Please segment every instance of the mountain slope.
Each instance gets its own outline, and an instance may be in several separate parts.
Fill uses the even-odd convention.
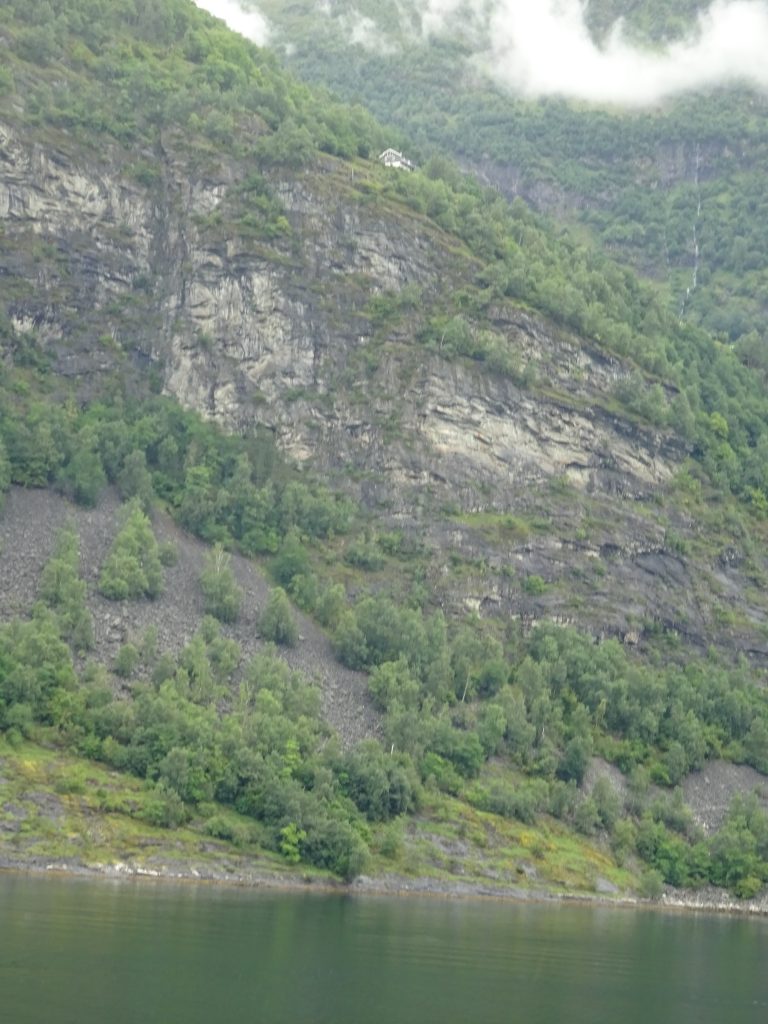
[[[481,72],[477,58],[485,45],[470,32],[449,31],[426,42],[420,34],[418,13],[424,4],[336,4],[331,15],[316,5],[269,0],[261,5],[275,27],[275,44],[286,46],[286,64],[307,80],[328,86],[345,99],[363,102],[428,154],[436,148],[452,153],[461,164],[510,198],[522,196],[533,206],[569,224],[663,286],[671,310],[742,347],[745,359],[761,360],[766,274],[762,174],[766,152],[764,96],[730,86],[657,104],[650,109],[626,112],[606,104],[605,109],[555,98],[528,101],[503,90]],[[619,16],[638,45],[691,32],[696,12],[707,5],[677,1],[670,3],[591,3],[586,14],[595,33],[606,33]],[[356,18],[366,18],[367,33],[355,34]],[[410,20],[397,14],[404,9],[413,15]]]
[[[526,212],[495,209],[447,170],[444,177],[397,176],[364,163],[355,168],[305,150],[276,160],[268,149],[281,134],[237,135],[256,149],[214,154],[205,142],[188,165],[190,140],[173,120],[147,127],[142,161],[116,138],[101,156],[71,131],[54,108],[44,112],[53,148],[16,121],[11,101],[3,145],[9,323],[20,339],[34,340],[53,356],[55,370],[89,394],[116,371],[138,374],[229,429],[248,433],[255,420],[274,431],[283,450],[323,471],[398,525],[427,526],[438,551],[450,536],[460,562],[488,567],[441,586],[440,558],[430,578],[450,608],[487,606],[528,617],[544,612],[621,636],[671,628],[704,650],[714,629],[726,647],[749,650],[762,659],[762,615],[751,596],[764,568],[753,544],[721,568],[722,552],[734,547],[728,532],[702,531],[675,499],[662,515],[657,501],[695,446],[719,475],[735,472],[734,486],[746,490],[764,483],[749,449],[759,382],[736,376],[739,366],[702,337],[697,348],[634,281],[547,233]],[[607,338],[609,351],[509,304],[510,289]],[[520,533],[475,528],[469,513],[522,516]],[[660,384],[618,354],[621,349],[678,377]],[[735,604],[729,629],[717,632],[719,602],[710,598],[713,585]],[[540,577],[552,588],[533,603],[521,586],[528,575]],[[90,89],[90,77],[67,65],[74,95]],[[726,414],[729,447],[711,423],[716,409]],[[692,390],[690,354],[707,387]],[[506,219],[519,244],[494,236]],[[444,233],[441,223],[463,232],[470,247]],[[675,569],[681,550],[704,554]],[[730,449],[744,445],[740,472]],[[554,526],[531,531],[538,518]],[[736,579],[713,583],[725,571]]]
[[[3,728],[16,734],[54,726],[67,744],[159,784],[163,814],[170,823],[215,800],[259,821],[273,850],[348,875],[363,869],[373,824],[427,804],[438,789],[481,811],[529,822],[553,814],[590,836],[617,825],[604,784],[594,799],[577,790],[593,751],[634,772],[637,822],[617,843],[677,880],[727,880],[725,868],[676,805],[648,787],[675,784],[711,756],[766,765],[768,707],[758,683],[765,663],[765,451],[768,411],[759,376],[710,336],[679,321],[636,276],[562,235],[519,202],[511,206],[437,157],[414,174],[387,170],[374,159],[388,135],[368,116],[296,84],[274,61],[181,0],[151,7],[128,0],[109,7],[67,0],[52,23],[34,25],[24,4],[2,29],[9,59],[0,111],[3,276],[0,482],[59,489],[84,505],[99,504],[108,481],[133,502],[124,513],[130,536],[152,548],[142,510],[158,502],[201,539],[261,558],[278,583],[331,633],[335,655],[349,670],[367,669],[387,746],[341,751],[318,714],[319,696],[274,661],[245,664],[206,623],[184,648],[141,663],[127,688],[114,666],[88,667],[72,633],[72,603],[93,601],[106,568],[80,582],[74,542],[61,540],[67,594],[42,580],[32,617],[3,626]],[[746,894],[766,869],[758,848],[728,883]],[[761,817],[739,805],[726,827],[758,842]],[[38,680],[24,659],[42,646],[54,667]]]

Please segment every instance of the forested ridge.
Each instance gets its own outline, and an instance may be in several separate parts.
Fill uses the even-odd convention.
[[[0,725],[9,751],[39,739],[146,780],[146,800],[118,806],[101,796],[103,813],[132,813],[148,824],[173,829],[192,821],[213,836],[352,878],[374,863],[404,869],[405,815],[426,815],[443,800],[536,829],[555,821],[610,850],[616,864],[627,864],[649,894],[660,885],[723,884],[742,897],[756,894],[768,879],[768,820],[755,797],[738,798],[720,832],[708,837],[697,828],[676,787],[710,758],[724,758],[768,772],[768,704],[759,671],[712,651],[708,659],[658,644],[640,658],[620,644],[545,622],[531,628],[492,615],[446,616],[425,584],[430,556],[412,532],[381,527],[354,499],[286,459],[263,423],[231,436],[164,394],[155,368],[144,371],[117,352],[108,372],[82,383],[53,373],[56,351],[18,318],[33,284],[10,272],[0,282],[5,311],[0,327],[0,487],[56,488],[76,505],[91,507],[112,487],[126,503],[96,584],[80,577],[76,516],[41,575],[35,607],[0,628]],[[692,457],[679,484],[690,502],[717,503],[756,546],[765,533],[768,408],[758,353],[746,364],[731,347],[670,310],[666,295],[517,202],[511,205],[435,153],[415,174],[392,175],[370,159],[393,138],[368,114],[297,83],[277,62],[186,2],[63,0],[42,5],[12,4],[1,32],[8,48],[1,71],[0,114],[46,147],[64,139],[93,152],[108,139],[138,155],[124,172],[142,187],[157,188],[164,133],[179,132],[193,164],[228,148],[253,166],[227,225],[286,260],[292,229],[280,201],[280,175],[309,175],[321,160],[352,161],[347,187],[381,213],[419,218],[450,245],[470,274],[449,296],[403,289],[369,295],[366,310],[377,345],[399,331],[416,352],[508,377],[534,393],[548,386],[517,360],[493,322],[500,302],[535,311],[632,369],[605,402],[642,425],[674,434]],[[175,551],[156,542],[151,516],[159,507],[213,547],[199,584],[209,616],[179,656],[159,649],[151,633],[128,641],[110,665],[93,660],[88,588],[115,602],[156,600]],[[329,631],[339,663],[369,673],[370,696],[379,710],[381,738],[347,750],[321,719],[316,687],[280,660],[279,649],[299,642],[292,602]],[[247,662],[227,633],[241,602],[228,551],[257,559],[276,585],[260,619],[260,632],[276,649]],[[621,796],[604,780],[587,793],[581,783],[595,755],[616,765],[627,777],[628,796]],[[530,574],[523,583],[533,597],[549,584]],[[14,240],[4,232],[0,244],[10,265]],[[513,533],[524,527],[508,518],[500,525]],[[56,260],[42,244],[38,264]]]
[[[731,86],[683,96],[636,112],[552,98],[528,101],[500,88],[478,68],[472,35],[443,34],[427,43],[421,36],[416,4],[336,4],[332,16],[322,16],[315,4],[285,4],[274,0],[261,5],[275,24],[275,43],[290,44],[286,63],[308,80],[326,85],[343,98],[359,98],[383,121],[408,134],[414,155],[447,152],[510,196],[519,195],[585,234],[621,261],[658,281],[669,309],[739,347],[745,360],[755,360],[762,347],[766,281],[762,175],[766,150],[763,94]],[[586,20],[599,40],[621,20],[626,36],[641,46],[656,46],[692,33],[696,15],[711,5],[699,2],[591,2],[586,8]],[[357,15],[370,19],[370,33],[360,42],[351,32]]]

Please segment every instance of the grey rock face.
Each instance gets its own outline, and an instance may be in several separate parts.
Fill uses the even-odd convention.
[[[478,492],[492,493],[495,504],[509,503],[516,488],[564,474],[576,487],[642,489],[669,478],[677,457],[663,438],[631,430],[618,419],[595,414],[588,401],[623,373],[516,310],[498,310],[496,327],[510,349],[525,364],[546,366],[549,387],[578,396],[580,408],[532,396],[507,380],[421,352],[407,369],[404,354],[413,337],[382,348],[373,375],[348,376],[355,352],[370,343],[373,329],[364,308],[372,296],[413,286],[432,298],[449,288],[456,266],[435,232],[418,219],[394,213],[387,218],[355,199],[323,194],[322,173],[274,184],[292,226],[292,239],[275,249],[212,229],[216,214],[223,211],[243,169],[225,166],[191,180],[183,164],[166,155],[161,185],[151,189],[138,186],[109,155],[99,164],[27,144],[12,129],[0,126],[0,214],[7,236],[18,241],[16,274],[35,287],[12,302],[11,316],[18,331],[34,329],[57,351],[60,372],[86,376],[114,365],[113,345],[158,368],[164,388],[187,406],[240,431],[259,419],[275,429],[290,455],[378,471],[394,495],[437,483],[468,508],[484,503]],[[36,248],[54,247],[56,258],[39,261]],[[388,436],[397,420],[399,439]]]
[[[251,169],[223,159],[193,166],[179,139],[163,138],[158,153],[85,153],[65,137],[45,151],[10,126],[0,126],[0,220],[7,257],[1,284],[16,331],[34,332],[54,356],[57,372],[78,379],[84,396],[100,376],[115,370],[153,379],[154,385],[230,430],[247,433],[258,423],[270,428],[287,454],[349,490],[385,520],[471,568],[459,575],[445,570],[427,581],[445,605],[521,616],[527,624],[548,617],[639,642],[649,621],[704,649],[712,639],[712,615],[707,609],[708,569],[670,550],[657,501],[687,455],[675,438],[619,412],[611,392],[629,375],[629,367],[519,308],[501,306],[491,313],[491,327],[519,375],[499,373],[474,360],[443,358],[439,346],[425,347],[417,335],[424,314],[446,308],[445,298],[475,273],[471,257],[427,220],[398,206],[371,201],[336,161],[270,182],[287,221],[278,232],[244,227],[249,198],[241,186]],[[467,515],[515,515],[540,526],[523,536],[477,529]],[[395,318],[391,329],[375,322],[371,300],[404,293],[411,294],[413,314]],[[715,567],[746,616],[761,622],[761,611],[744,606],[739,565],[729,560]],[[759,628],[724,638],[760,661],[766,657]],[[533,596],[523,585],[531,575],[541,577],[548,591]],[[134,168],[143,159],[158,171],[148,184]],[[683,538],[695,532],[695,524],[676,520],[674,528]]]

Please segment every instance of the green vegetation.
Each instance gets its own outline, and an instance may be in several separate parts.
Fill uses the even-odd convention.
[[[193,139],[202,141],[209,152],[220,146],[244,146],[266,164],[300,165],[319,148],[346,156],[365,154],[381,144],[382,134],[372,117],[359,107],[350,108],[306,88],[280,69],[273,58],[185,0],[164,0],[160,5],[143,0],[116,0],[105,7],[99,0],[54,0],[44,8],[32,7],[23,0],[8,0],[4,29],[10,44],[5,95],[25,95],[24,116],[32,122],[60,126],[89,141],[95,133],[132,146],[155,141],[162,125],[172,122],[186,130],[191,151]],[[142,159],[133,165],[133,174],[143,185],[157,183],[157,168]],[[254,128],[249,145],[238,129],[247,121]],[[263,210],[254,202],[254,224],[267,211]],[[266,125],[277,131],[264,133]]]
[[[158,802],[155,785],[49,745],[49,732],[40,729],[37,743],[0,736],[0,761],[4,769],[0,785],[0,807],[12,809],[0,813],[7,841],[3,854],[12,858],[39,856],[68,862],[75,858],[87,864],[105,864],[129,860],[137,866],[152,869],[152,859],[160,854],[168,863],[190,859],[200,867],[216,867],[218,859],[226,860],[229,869],[235,864],[245,869],[262,868],[275,873],[282,869],[282,859],[262,846],[259,824],[223,807],[203,806],[196,817],[170,831],[161,824],[154,824]]]
[[[142,805],[143,821],[165,828],[181,828],[213,800],[259,823],[261,842],[294,863],[297,859],[348,877],[364,869],[374,839],[367,823],[383,822],[433,802],[437,793],[458,797],[480,811],[542,829],[554,818],[587,837],[607,832],[617,860],[639,855],[671,884],[721,883],[743,896],[768,880],[765,816],[754,802],[736,802],[724,829],[706,842],[694,827],[673,786],[710,756],[727,757],[765,769],[768,759],[768,701],[743,672],[705,663],[662,669],[637,664],[614,640],[598,644],[570,630],[539,626],[528,638],[512,633],[502,642],[480,621],[450,628],[441,615],[402,607],[387,598],[365,597],[341,613],[335,635],[340,656],[352,665],[371,667],[370,691],[384,712],[385,749],[372,741],[344,754],[319,717],[319,693],[275,656],[262,655],[247,663],[211,618],[176,658],[160,653],[152,638],[120,648],[113,669],[133,682],[130,696],[113,694],[103,667],[90,663],[78,672],[69,647],[73,609],[83,611],[83,594],[71,567],[77,538],[64,532],[40,583],[52,611],[38,604],[32,618],[0,626],[0,726],[13,744],[45,728],[58,745],[154,783],[153,796]],[[577,788],[593,751],[614,762],[628,775],[631,798],[625,806],[604,782],[585,797]],[[277,588],[264,611],[260,628],[278,643],[291,643],[295,628],[285,592]],[[650,781],[672,793],[654,797]],[[128,518],[144,516],[134,503]]]
[[[684,36],[690,32],[696,15],[709,6],[707,0],[645,0],[641,3],[629,3],[625,0],[590,0],[586,13],[587,23],[594,36],[601,38],[621,17],[630,37],[641,43],[670,40]]]
[[[200,578],[200,583],[203,593],[206,612],[225,624],[235,622],[239,616],[243,594],[235,579],[231,566],[231,558],[218,543],[209,554],[206,566]]]
[[[403,207],[462,240],[467,273],[462,284],[442,296],[371,296],[371,322],[407,322],[408,332],[430,351],[475,362],[529,386],[536,384],[530,368],[521,366],[492,324],[500,302],[518,301],[535,308],[612,353],[637,364],[638,371],[617,397],[651,425],[678,431],[718,486],[728,487],[759,507],[768,502],[764,452],[768,414],[760,342],[750,326],[713,337],[679,316],[679,305],[611,260],[577,243],[517,200],[510,206],[497,192],[480,187],[443,157],[433,154],[415,174],[393,174],[371,164],[344,184],[352,201]],[[121,0],[105,12],[79,0],[59,0],[55,18],[43,25],[26,4],[15,4],[7,29],[16,93],[0,98],[3,115],[14,121],[14,104],[36,107],[30,122],[75,133],[84,147],[109,133],[120,144],[154,143],[163,124],[209,154],[224,148],[258,167],[227,196],[227,230],[268,241],[279,212],[272,197],[275,165],[282,176],[295,174],[294,160],[274,159],[269,147],[284,151],[285,136],[301,139],[302,166],[315,167],[322,152],[355,158],[373,153],[386,136],[369,116],[298,84],[276,66],[273,58],[229,32],[183,0],[169,0],[150,18],[140,0]],[[2,433],[15,481],[31,487],[56,482],[84,505],[95,501],[106,477],[146,503],[150,457],[120,452],[119,481],[104,462],[103,443],[97,431],[73,432],[73,410],[28,407],[22,417],[5,423]],[[553,109],[552,165],[560,169],[571,166],[561,153],[574,114],[566,104],[513,105],[532,124],[497,127],[499,138],[514,146],[528,137],[538,160],[547,150],[548,110]],[[227,538],[203,527],[210,520],[218,473],[196,459],[173,472],[186,474],[182,524],[213,542]],[[599,154],[604,144],[614,174],[634,181],[630,166],[613,159],[618,145],[613,115],[595,112],[581,143]],[[280,540],[265,515],[226,526],[252,554],[275,550]],[[393,74],[385,60],[386,89],[370,76],[365,87],[396,102],[392,87],[401,88],[430,124],[440,123],[407,75]],[[321,531],[314,502],[286,497],[298,529],[341,533],[344,509],[331,510]],[[8,343],[28,365],[43,359],[32,333],[18,338],[7,324]],[[747,198],[733,233],[741,240],[767,222]],[[681,110],[678,116],[683,140],[705,131],[701,111]],[[662,206],[643,181],[641,222],[649,222]],[[29,38],[45,36],[44,54],[30,61]],[[620,129],[645,132],[643,118],[620,118]],[[728,307],[714,286],[706,291],[718,316]],[[344,74],[355,74],[355,61],[337,61]],[[738,137],[723,143],[729,153],[743,149]],[[152,189],[149,163],[140,177],[144,188]],[[476,131],[485,120],[473,109],[469,120]],[[763,294],[759,281],[748,282],[750,295]],[[765,249],[759,238],[748,243],[749,252]],[[249,494],[248,503],[257,509],[264,496]],[[248,128],[255,117],[265,130],[255,133]],[[451,63],[451,46],[436,49]],[[720,119],[733,124],[727,104]],[[612,191],[601,179],[599,194]],[[313,34],[312,50],[323,56]],[[472,89],[461,94],[474,102]]]
[[[11,468],[6,449],[4,443],[0,439],[0,513],[2,510],[6,493],[11,481]]]
[[[291,871],[300,863],[303,879],[322,878],[326,873],[296,858],[306,836],[292,823],[281,830],[280,851],[271,850],[268,831],[253,819],[223,805],[202,804],[187,823],[171,829],[150,823],[156,799],[153,784],[49,745],[50,731],[39,729],[39,744],[24,740],[8,742],[8,734],[0,735],[0,809],[5,838],[4,853],[13,859],[36,856],[68,862],[75,858],[92,865],[127,861],[140,869],[157,870],[158,862],[193,866],[197,871],[281,873]],[[371,842],[370,868],[449,880],[460,867],[462,879],[488,885],[488,878],[510,875],[524,884],[520,863],[535,862],[538,883],[569,890],[593,891],[595,877],[607,878],[623,889],[633,884],[632,873],[616,867],[608,855],[554,822],[532,827],[478,811],[439,793],[430,799],[430,807],[411,822],[412,836],[403,817],[381,825],[369,824]],[[452,843],[456,851],[448,856],[442,849]]]
[[[395,807],[399,813],[412,805],[410,790],[388,761],[393,795],[385,805],[374,808],[366,772],[378,769],[341,754],[318,717],[318,692],[277,658],[263,654],[242,668],[235,703],[228,715],[221,717],[217,705],[229,688],[240,654],[210,619],[175,662],[164,659],[150,666],[151,682],[135,684],[131,700],[114,697],[101,670],[92,665],[77,679],[69,653],[50,618],[38,618],[25,623],[16,622],[0,629],[0,663],[3,669],[0,691],[0,722],[12,739],[32,732],[35,721],[54,726],[59,744],[155,783],[152,797],[141,813],[150,824],[171,828],[188,822],[193,809],[215,799],[264,824],[275,850],[285,842],[284,829],[293,824],[303,838],[299,846],[301,859],[348,877],[362,871],[366,857],[365,832],[360,812],[375,820]]]
[[[10,482],[26,486],[55,486],[58,468],[70,466],[81,433],[87,433],[108,481],[118,484],[126,479],[126,466],[142,465],[144,503],[154,497],[163,500],[186,528],[208,541],[237,546],[248,555],[276,551],[283,537],[296,536],[296,531],[315,540],[348,531],[353,508],[348,500],[299,475],[280,459],[271,432],[258,429],[247,438],[229,437],[179,407],[175,401],[158,397],[128,397],[119,386],[83,409],[62,408],[46,398],[53,381],[45,371],[32,375],[19,368],[0,373],[0,437],[9,451]],[[106,586],[126,597],[123,575],[131,576],[128,590],[134,594],[157,592],[162,584],[161,554],[138,494],[128,508],[125,526],[115,541],[116,551],[109,555]]]
[[[59,533],[54,554],[44,568],[40,589],[41,600],[57,615],[62,635],[78,653],[87,650],[92,646],[92,621],[86,602],[86,584],[79,576],[79,542],[74,528],[70,527]]]
[[[512,300],[530,304],[610,352],[643,368],[617,388],[617,398],[644,421],[679,433],[717,486],[735,491],[759,508],[768,483],[763,477],[764,461],[761,453],[768,442],[768,407],[761,375],[740,361],[735,351],[668,311],[656,288],[642,283],[635,275],[556,232],[518,200],[510,206],[496,193],[488,193],[441,158],[432,158],[420,173],[389,176],[384,191],[463,239],[481,265],[471,288],[454,296],[454,316],[428,319],[417,333],[418,342],[446,358],[465,357],[530,387],[536,375],[521,367],[489,324],[499,303]]]
[[[294,647],[298,639],[298,629],[291,610],[290,602],[286,593],[283,589],[278,587],[271,593],[259,619],[259,627],[261,635],[264,639],[282,646]]]
[[[156,540],[149,520],[135,501],[127,507],[124,522],[103,565],[99,580],[99,590],[104,596],[113,600],[135,599],[143,597],[154,598],[161,592],[163,584],[163,572]]]
[[[407,145],[409,155],[425,163],[435,151],[446,152],[497,184],[507,195],[527,197],[571,223],[577,236],[596,240],[613,258],[628,263],[663,284],[663,302],[675,318],[684,307],[685,318],[739,347],[746,361],[756,349],[765,350],[766,224],[762,171],[768,151],[768,138],[759,95],[730,88],[682,98],[642,113],[596,108],[556,98],[531,101],[508,94],[484,77],[470,58],[478,49],[471,38],[441,37],[426,45],[417,32],[405,32],[399,15],[419,5],[363,0],[336,3],[330,16],[308,0],[289,4],[267,0],[261,5],[290,48],[285,62],[306,80],[326,86],[348,101],[362,102],[385,123],[394,125],[388,144]],[[646,46],[685,35],[698,11],[710,5],[702,0],[590,0],[586,16],[595,36],[602,39],[620,15],[631,38]],[[388,46],[366,48],[349,40],[348,20],[353,10],[370,18],[384,34]],[[699,269],[690,294],[695,260]]]

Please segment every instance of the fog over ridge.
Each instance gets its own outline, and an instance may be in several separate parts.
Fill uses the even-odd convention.
[[[335,19],[349,43],[383,55],[395,52],[406,38],[411,46],[415,41],[412,14],[415,10],[421,41],[442,36],[459,37],[473,49],[472,61],[498,83],[516,94],[534,98],[553,94],[594,103],[633,107],[649,106],[678,94],[737,81],[768,90],[768,0],[716,0],[700,15],[688,36],[659,48],[643,48],[629,39],[620,20],[600,45],[590,35],[586,22],[587,0],[409,0],[394,0],[403,27],[399,41],[391,37],[371,18],[344,4],[337,14],[330,0],[317,0],[317,12]],[[262,45],[269,41],[270,26],[253,1],[224,0],[195,0],[198,6],[225,20],[230,27]]]
[[[657,50],[642,48],[629,41],[619,21],[603,45],[598,45],[590,35],[585,22],[585,5],[578,0],[491,0],[470,0],[476,18],[484,19],[488,32],[488,48],[477,56],[483,67],[500,83],[527,96],[561,95],[580,100],[626,106],[647,106],[677,94],[736,81],[768,89],[768,4],[763,0],[717,0],[701,15],[691,35]],[[422,23],[428,32],[437,33],[454,29],[458,8],[456,0],[430,0]]]
[[[223,20],[229,28],[261,46],[266,45],[270,36],[270,29],[269,24],[265,16],[255,9],[253,4],[248,4],[248,11],[236,0],[192,0],[198,7]]]

